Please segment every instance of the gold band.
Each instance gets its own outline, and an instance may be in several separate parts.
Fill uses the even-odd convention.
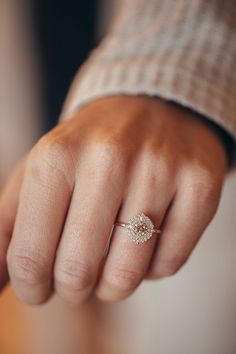
[[[128,223],[115,222],[114,225],[115,226],[127,227]],[[161,229],[155,229],[154,227],[153,232],[154,233],[160,234],[161,233]]]
[[[129,219],[128,223],[123,223],[118,221],[114,223],[114,226],[120,226],[125,228],[131,240],[137,243],[143,243],[147,241],[151,238],[154,233],[159,234],[161,233],[161,229],[155,228],[150,218],[143,213],[143,212],[133,216]]]

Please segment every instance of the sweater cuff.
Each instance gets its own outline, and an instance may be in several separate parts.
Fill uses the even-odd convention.
[[[62,120],[66,119],[82,107],[92,101],[103,97],[121,94],[134,95],[144,94],[151,96],[155,96],[178,103],[197,112],[217,124],[224,130],[229,137],[230,143],[229,159],[231,169],[236,163],[236,99],[236,89],[233,87],[224,87],[223,81],[221,85],[215,85],[203,77],[190,72],[188,68],[181,67],[180,63],[164,65],[159,66],[156,60],[132,62],[122,61],[108,65],[104,65],[97,63],[91,63],[87,61],[79,72],[72,86],[60,118]]]

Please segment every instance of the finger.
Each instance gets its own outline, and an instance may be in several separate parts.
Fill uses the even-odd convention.
[[[9,245],[13,230],[15,219],[16,216],[20,190],[22,182],[25,165],[25,158],[18,165],[8,180],[1,193],[0,200],[0,290],[4,287],[9,279],[8,274],[6,257],[7,251]]]
[[[152,263],[147,273],[147,278],[160,278],[175,274],[186,261],[209,223],[215,214],[219,201],[221,189],[221,183],[214,183],[212,178],[208,176],[202,176],[197,173],[189,173],[184,176],[177,192],[176,197],[165,220],[163,227],[163,231],[159,240],[153,259]]]
[[[26,169],[21,191],[18,210],[14,229],[7,256],[8,266],[12,286],[15,291],[17,296],[23,301],[30,304],[39,304],[45,301],[50,296],[51,290],[52,271],[56,248],[62,229],[73,187],[73,165],[69,158],[65,159],[66,154],[64,146],[48,138],[44,137],[32,151],[27,162]]]
[[[129,239],[125,229],[121,227],[115,227],[107,259],[99,282],[96,291],[97,296],[102,300],[107,301],[116,301],[124,299],[134,291],[142,280],[150,262],[158,235],[154,234],[149,240],[144,243],[138,244]],[[173,183],[171,185],[171,174],[159,168],[157,173],[156,163],[147,164],[146,159],[143,159],[134,170],[127,196],[122,205],[118,221],[127,222],[130,217],[142,212],[150,218],[156,228],[160,225],[173,196],[175,187]]]
[[[99,268],[112,228],[114,220],[120,206],[123,193],[125,178],[125,170],[122,159],[120,159],[117,151],[111,148],[90,149],[88,156],[84,157],[82,165],[78,167],[78,175],[70,207],[62,237],[57,254],[54,272],[55,285],[55,290],[60,297],[69,303],[74,304],[79,304],[87,298],[95,284]]]

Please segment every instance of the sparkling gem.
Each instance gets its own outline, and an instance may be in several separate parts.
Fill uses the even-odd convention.
[[[126,224],[127,231],[132,241],[136,242],[137,244],[139,243],[143,243],[145,242],[152,237],[153,233],[153,229],[154,227],[151,221],[147,216],[142,213],[131,217],[127,225]]]

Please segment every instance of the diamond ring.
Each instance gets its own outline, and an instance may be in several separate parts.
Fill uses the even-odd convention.
[[[159,234],[162,231],[159,229],[155,229],[153,224],[149,217],[147,216],[143,213],[136,214],[138,215],[133,216],[129,219],[128,223],[124,223],[118,222],[114,223],[115,226],[121,226],[125,228],[126,228],[128,234],[131,240],[138,244],[143,243],[150,239],[153,235],[155,233]]]

